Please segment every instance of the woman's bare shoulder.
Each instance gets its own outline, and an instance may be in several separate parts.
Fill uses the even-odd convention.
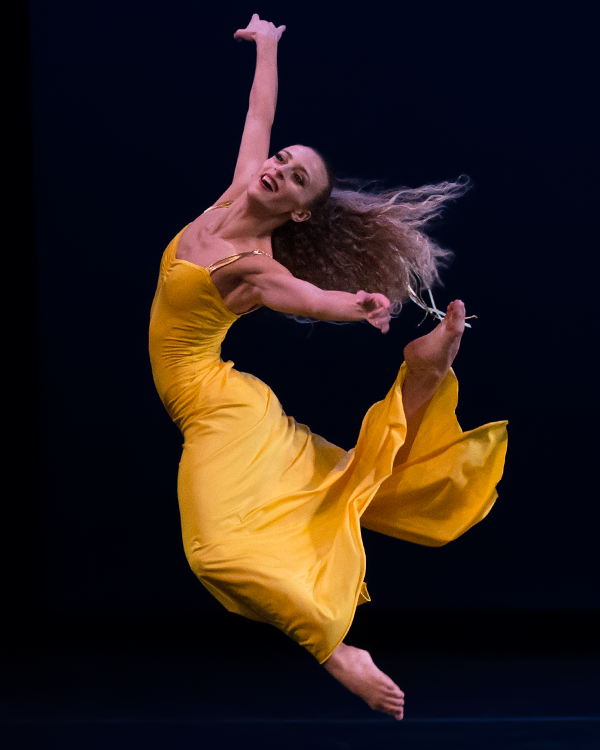
[[[261,275],[269,275],[278,274],[291,275],[290,271],[283,265],[273,258],[271,254],[266,251],[254,251],[235,262],[231,267],[237,266],[240,271],[246,276]]]

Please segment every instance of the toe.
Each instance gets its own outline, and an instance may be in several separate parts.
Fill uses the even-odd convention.
[[[392,691],[391,691],[394,696],[398,698],[404,698],[404,693],[398,686],[394,684],[392,687]]]

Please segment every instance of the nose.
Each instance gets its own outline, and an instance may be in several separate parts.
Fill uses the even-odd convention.
[[[281,164],[277,164],[275,170],[275,177],[283,182],[285,178],[283,171],[283,169],[286,165]]]

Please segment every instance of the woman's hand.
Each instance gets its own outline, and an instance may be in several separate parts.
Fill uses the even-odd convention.
[[[238,41],[246,40],[251,41],[256,41],[256,36],[264,36],[272,38],[278,41],[286,28],[285,24],[276,28],[273,23],[264,20],[260,20],[258,14],[254,14],[248,26],[244,29],[240,29],[234,33],[234,38]]]
[[[356,296],[359,305],[365,313],[367,322],[379,329],[386,334],[389,330],[389,324],[391,319],[389,299],[384,295],[377,293],[370,294],[363,291],[359,291]]]

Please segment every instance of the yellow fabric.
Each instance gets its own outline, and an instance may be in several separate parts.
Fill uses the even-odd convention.
[[[206,269],[175,258],[179,234],[164,251],[158,285],[151,312],[150,355],[157,390],[169,414],[185,436],[178,481],[184,549],[191,568],[202,583],[229,611],[277,626],[322,662],[330,656],[350,627],[357,604],[370,600],[364,582],[366,564],[360,525],[421,544],[440,545],[454,539],[487,514],[496,497],[495,485],[501,477],[506,446],[506,422],[496,422],[463,434],[454,415],[457,397],[457,380],[450,371],[429,406],[406,464],[393,469],[394,457],[405,440],[406,426],[401,395],[405,364],[386,398],[372,407],[364,419],[356,447],[347,453],[286,416],[273,392],[257,378],[233,369],[233,363],[220,360],[221,342],[238,317],[226,308]]]

